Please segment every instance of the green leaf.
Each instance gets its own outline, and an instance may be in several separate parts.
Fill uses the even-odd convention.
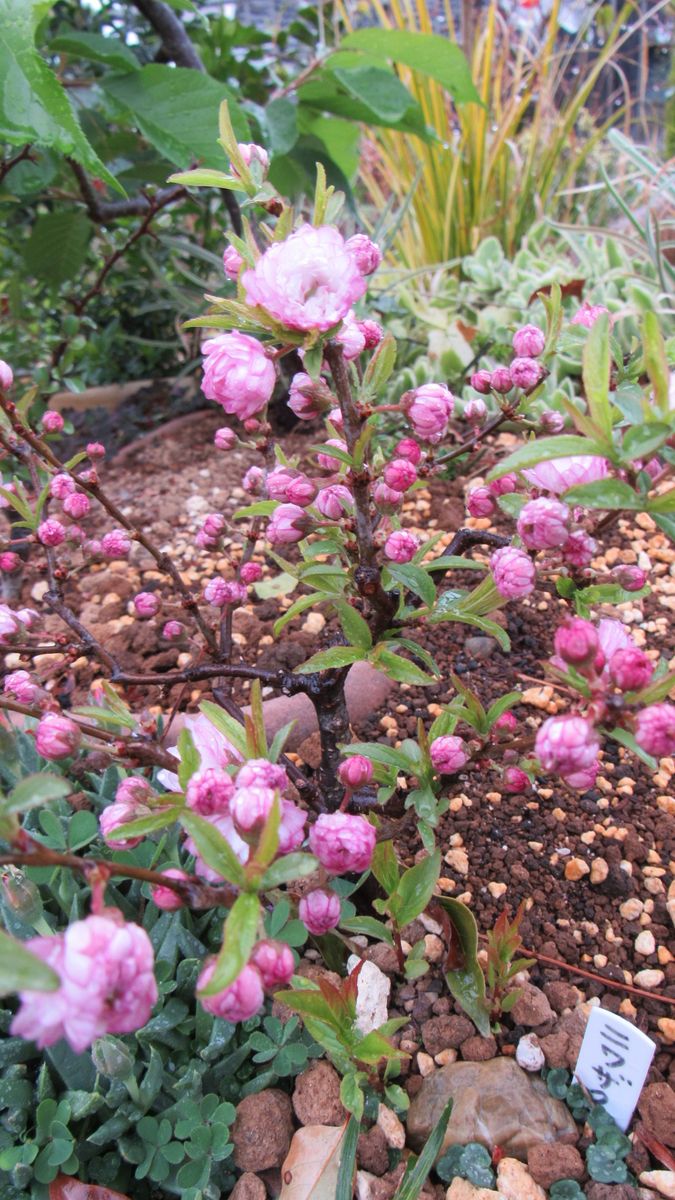
[[[366,651],[372,647],[372,636],[368,624],[358,611],[345,601],[338,601],[333,603],[337,611],[343,631],[350,644]]]
[[[645,499],[639,495],[624,480],[609,477],[584,484],[576,485],[564,493],[564,500],[569,503],[596,509],[628,509],[638,511],[645,509]]]
[[[373,664],[391,678],[398,682],[419,686],[427,686],[435,683],[436,679],[426,673],[412,662],[389,650],[380,648],[387,643],[381,643],[375,650],[371,657]]]
[[[340,1099],[344,1108],[353,1115],[357,1130],[364,1110],[364,1097],[359,1078],[359,1072],[351,1071],[342,1079],[340,1087]],[[346,1195],[348,1200],[352,1200],[352,1186],[353,1166],[352,1162],[349,1175],[349,1190]]]
[[[137,71],[122,76],[106,77],[101,82],[102,89],[128,111],[144,136],[167,160],[186,170],[197,159],[201,166],[223,170],[223,150],[218,144],[218,114],[221,101],[227,100],[236,136],[241,141],[249,141],[248,122],[228,87],[205,74],[186,68],[150,64]]]
[[[454,621],[467,624],[479,629],[486,634],[494,638],[503,650],[509,650],[511,645],[509,635],[500,625],[486,617],[482,617],[455,609],[450,609],[440,614],[434,613],[427,619],[429,624],[445,621]]]
[[[24,990],[51,991],[57,990],[60,985],[60,978],[54,970],[18,942],[0,930],[0,996],[5,996],[15,992]]]
[[[476,89],[466,57],[457,45],[448,38],[439,35],[378,28],[356,30],[341,41],[341,49],[356,49],[403,64],[435,80],[448,92],[457,103],[482,103]]]
[[[488,474],[487,479],[493,480],[511,472],[534,466],[541,462],[568,456],[583,455],[597,455],[604,456],[605,450],[588,438],[575,435],[561,435],[555,437],[534,439],[518,449],[504,460]]]
[[[285,625],[308,609],[327,599],[326,596],[317,597],[315,593],[304,595],[298,598],[280,618],[275,622],[273,629],[274,636],[277,637]]]
[[[225,922],[223,942],[217,956],[213,975],[206,986],[200,990],[202,995],[213,995],[229,986],[240,973],[247,963],[256,941],[261,908],[257,895],[242,893],[237,898]]]
[[[137,837],[144,837],[167,827],[177,821],[184,810],[182,806],[162,808],[154,811],[148,815],[134,819],[115,829],[115,837],[121,839]]]
[[[306,674],[322,670],[347,666],[366,657],[365,651],[357,647],[346,647],[338,646],[319,652],[295,669],[294,673]]]
[[[351,96],[367,105],[373,114],[380,119],[395,122],[403,118],[414,102],[412,95],[391,70],[370,66],[356,66],[349,69],[335,68],[332,73]],[[331,69],[329,59],[326,68]]]
[[[417,1200],[419,1195],[433,1165],[437,1158],[442,1147],[453,1106],[453,1101],[451,1098],[446,1104],[419,1157],[416,1161],[409,1159],[405,1174],[394,1195],[393,1200]]]
[[[410,758],[402,751],[379,743],[351,743],[342,749],[347,756],[355,754],[363,755],[373,761],[396,769],[410,772],[413,768]]]
[[[490,1033],[490,1024],[488,1011],[485,999],[485,979],[477,958],[478,932],[475,919],[469,908],[458,900],[443,896],[435,899],[448,913],[461,948],[462,964],[447,971],[445,977],[452,994],[476,1026],[482,1036],[487,1037]]]
[[[319,866],[318,860],[311,854],[300,852],[296,852],[281,857],[268,868],[260,882],[261,890],[267,890],[292,880],[301,878],[313,873]]]
[[[200,706],[200,711],[207,717],[210,722],[231,744],[242,757],[246,756],[247,752],[246,733],[243,725],[217,705],[209,701],[204,701]]]
[[[372,392],[376,397],[383,391],[394,369],[397,351],[396,341],[391,333],[387,332],[381,341],[370,359],[364,375],[363,385],[366,390]]]
[[[399,883],[399,867],[392,839],[376,843],[371,864],[372,872],[388,897],[395,892]]]
[[[180,731],[177,741],[177,747],[179,756],[178,777],[181,788],[184,792],[192,776],[200,769],[200,756],[191,733],[186,727]]]
[[[42,59],[35,47],[34,31],[41,17],[40,6],[29,0],[0,0],[0,137],[14,144],[36,143],[72,157],[93,174],[118,191],[123,191],[94,151],[84,134],[68,97],[53,72]]]
[[[649,423],[634,426],[628,429],[624,435],[622,446],[622,456],[624,461],[629,462],[649,457],[659,449],[671,435],[673,431],[670,425],[660,422],[647,422]]]
[[[77,31],[73,29],[52,40],[49,47],[50,53],[56,52],[75,58],[104,64],[120,72],[134,71],[140,69],[140,64],[134,53],[121,40],[95,33]]]
[[[340,921],[340,928],[355,933],[369,936],[393,946],[393,937],[391,931],[384,923],[379,921],[375,918],[367,916],[356,916]]]
[[[390,578],[418,596],[430,607],[436,602],[436,586],[429,574],[424,568],[416,566],[411,563],[401,564],[388,564],[386,570]]]
[[[180,818],[180,823],[195,843],[198,852],[203,861],[227,881],[238,887],[244,886],[245,878],[243,868],[226,839],[213,825],[195,813],[184,810]]]
[[[675,512],[675,488],[671,488],[665,493],[650,498],[648,506],[648,511],[653,514],[666,514]]]
[[[216,187],[224,190],[245,191],[240,178],[226,174],[221,171],[206,168],[202,169],[198,168],[193,170],[175,173],[168,177],[168,182],[188,187]]]
[[[294,146],[298,138],[298,112],[297,105],[287,97],[282,97],[268,103],[265,110],[265,119],[269,136],[269,148],[274,155],[282,155],[288,153]]]
[[[67,795],[73,790],[68,780],[63,777],[49,774],[33,774],[23,778],[13,789],[8,798],[1,806],[4,813],[18,813],[26,811]]]
[[[437,849],[434,853],[424,858],[418,863],[404,872],[400,879],[395,895],[396,902],[395,915],[399,927],[403,927],[417,918],[426,908],[431,898],[440,873],[441,852]]]
[[[658,770],[658,763],[656,759],[641,748],[635,739],[634,735],[628,731],[618,727],[608,731],[608,736],[631,751],[653,771]]]
[[[53,211],[38,217],[33,226],[29,237],[22,247],[23,260],[29,273],[55,286],[77,275],[85,262],[93,230],[92,224],[82,213],[75,210]]]
[[[605,441],[611,444],[613,424],[609,397],[610,367],[609,316],[604,312],[594,323],[587,336],[583,351],[583,368],[582,373],[585,393],[591,418],[595,426],[601,431]]]
[[[669,391],[670,375],[665,345],[656,314],[652,311],[645,313],[642,331],[643,335],[645,366],[652,386],[657,406],[663,415],[668,415],[670,410],[669,399]]]

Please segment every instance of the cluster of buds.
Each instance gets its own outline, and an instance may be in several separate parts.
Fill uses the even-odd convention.
[[[469,379],[474,390],[483,395],[494,393],[498,396],[508,395],[514,389],[520,389],[526,394],[531,393],[545,378],[546,370],[538,360],[545,350],[546,340],[544,333],[536,326],[528,324],[516,331],[513,338],[513,348],[516,355],[509,366],[498,366],[491,371],[484,369],[474,372]]]

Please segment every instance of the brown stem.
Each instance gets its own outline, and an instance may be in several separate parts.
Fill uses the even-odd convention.
[[[118,201],[103,201],[82,166],[73,159],[67,158],[66,160],[76,180],[79,192],[91,219],[99,224],[106,225],[124,217],[147,215],[158,201],[163,207],[187,195],[184,189],[174,187],[160,190],[151,198],[146,195],[141,195]]]
[[[515,409],[507,408],[500,412],[483,427],[475,433],[466,441],[436,459],[434,469],[465,454],[498,428],[506,421],[512,419]]]

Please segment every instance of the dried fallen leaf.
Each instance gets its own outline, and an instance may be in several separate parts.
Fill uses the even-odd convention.
[[[128,1196],[103,1186],[84,1183],[64,1174],[61,1174],[49,1184],[49,1200],[131,1200]]]
[[[561,285],[561,295],[563,298],[567,296],[574,296],[581,299],[586,279],[574,279]],[[551,294],[552,285],[548,284],[536,289],[528,299],[528,306],[532,304],[537,297]]]
[[[310,1125],[300,1129],[294,1134],[288,1154],[281,1168],[282,1187],[278,1200],[334,1200],[336,1193],[340,1160],[346,1125],[340,1127],[317,1125]]]

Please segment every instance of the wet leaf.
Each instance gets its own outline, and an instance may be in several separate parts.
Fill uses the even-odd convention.
[[[298,1130],[293,1137],[289,1152],[281,1168],[282,1186],[279,1200],[334,1200],[337,1188],[340,1163],[346,1126],[339,1127],[318,1125],[310,1125]]]

